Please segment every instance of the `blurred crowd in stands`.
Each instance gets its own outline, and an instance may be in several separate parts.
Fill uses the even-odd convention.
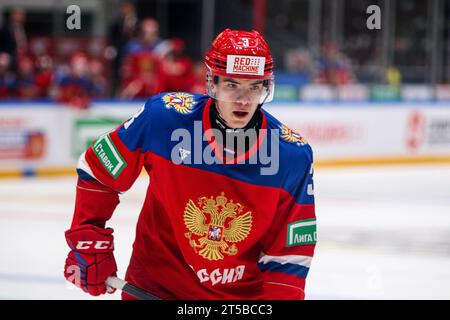
[[[160,39],[158,22],[151,18],[138,19],[135,7],[132,2],[125,1],[121,3],[119,16],[109,28],[109,34],[101,58],[91,55],[85,51],[74,51],[64,59],[57,59],[49,52],[30,49],[30,43],[25,31],[26,13],[23,9],[13,9],[0,30],[0,99],[18,99],[23,100],[50,99],[66,103],[79,108],[86,108],[93,99],[117,98],[122,99],[144,99],[158,92],[177,91],[186,91],[198,93],[205,93],[205,70],[202,61],[194,61],[184,53],[185,43],[180,38]],[[314,58],[307,49],[294,49],[286,53],[285,65],[287,73],[293,73],[306,78],[306,82],[324,84],[340,85],[354,83],[355,79],[349,60],[331,43],[325,43],[319,56]]]
[[[134,6],[131,2],[122,2],[120,16],[111,26],[107,45],[104,51],[105,60],[92,57],[84,51],[73,52],[66,61],[60,61],[56,65],[54,57],[46,53],[38,54],[29,49],[29,44],[25,30],[26,11],[19,9],[12,10],[9,17],[0,30],[0,99],[19,99],[23,100],[40,99],[51,99],[62,102],[81,108],[87,107],[93,99],[111,98],[130,99],[144,99],[158,92],[179,91],[204,92],[205,71],[202,62],[194,62],[184,52],[185,43],[181,38],[165,39],[159,38],[159,26],[157,21],[151,18],[138,21]]]
[[[335,45],[331,42],[325,42],[322,46],[321,51],[318,57],[314,57],[310,50],[303,48],[299,48],[288,50],[285,57],[285,65],[288,72],[293,74],[302,75],[306,78],[305,82],[317,84],[344,85],[351,84],[356,82],[356,78],[353,73],[349,58],[339,51]]]

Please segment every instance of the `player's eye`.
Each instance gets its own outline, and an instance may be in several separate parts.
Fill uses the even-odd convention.
[[[238,87],[237,86],[235,83],[227,83],[227,87],[230,88],[234,89]]]

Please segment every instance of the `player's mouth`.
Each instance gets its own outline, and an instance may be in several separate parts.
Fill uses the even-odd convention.
[[[233,115],[238,118],[241,119],[245,118],[249,113],[244,111],[233,111]]]

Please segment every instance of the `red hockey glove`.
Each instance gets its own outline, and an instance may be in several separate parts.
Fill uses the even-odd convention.
[[[109,228],[105,229],[92,225],[83,225],[64,232],[67,242],[71,249],[66,260],[64,275],[66,279],[82,289],[92,295],[97,296],[106,292],[111,293],[115,291],[105,286],[105,282],[108,277],[117,273],[117,267],[113,253],[113,229]]]

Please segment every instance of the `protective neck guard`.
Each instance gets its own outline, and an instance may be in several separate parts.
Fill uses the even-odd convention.
[[[253,116],[248,123],[244,128],[239,128],[235,129],[228,126],[225,121],[220,115],[216,107],[215,101],[210,106],[210,116],[211,124],[212,128],[220,131],[224,140],[223,146],[230,151],[235,152],[236,156],[249,150],[252,145],[257,142],[256,139],[258,137],[260,128],[261,128],[263,116],[260,110],[261,106],[259,105]],[[248,131],[255,130],[256,135],[250,135]],[[238,141],[246,141],[243,143],[239,144]]]

